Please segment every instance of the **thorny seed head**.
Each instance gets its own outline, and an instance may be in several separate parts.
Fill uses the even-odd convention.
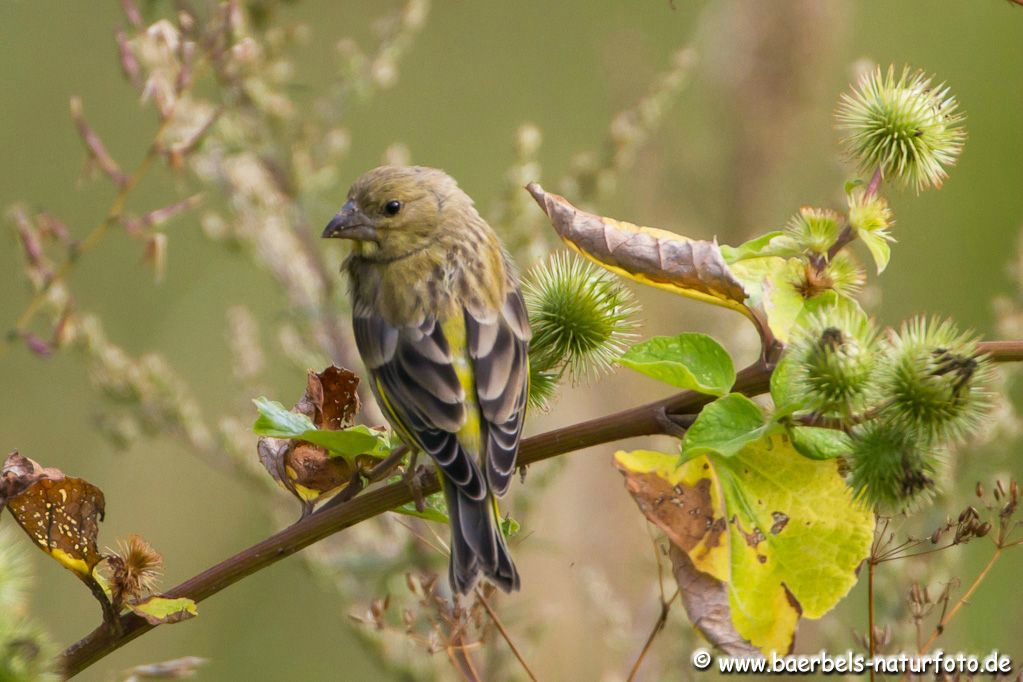
[[[862,315],[849,312],[832,312],[812,319],[791,343],[788,351],[795,364],[795,386],[809,398],[807,408],[820,412],[846,415],[859,406],[869,389],[876,355],[876,333],[870,320]]]
[[[869,194],[861,187],[852,190],[848,195],[848,221],[850,226],[856,230],[877,233],[890,240],[887,230],[893,224],[893,215],[886,199],[875,193]]]
[[[921,317],[902,325],[898,332],[891,334],[884,347],[883,359],[878,372],[877,395],[889,401],[883,414],[896,423],[916,432],[919,438],[932,444],[963,441],[978,431],[990,404],[990,397],[986,389],[992,371],[989,359],[979,354],[974,336],[959,331],[951,321],[928,320]]]
[[[863,173],[871,174],[878,168],[885,177],[919,190],[929,187],[939,187],[947,176],[947,169],[956,162],[966,137],[962,124],[964,116],[958,109],[958,102],[944,84],[933,85],[931,78],[920,71],[913,72],[906,66],[898,77],[891,65],[885,73],[878,68],[864,76],[852,91],[842,95],[836,113],[837,127],[848,134],[842,141],[848,152]]]
[[[798,213],[790,219],[785,228],[786,233],[792,238],[801,249],[819,254],[825,254],[835,242],[841,230],[840,217],[836,212],[826,209],[810,207],[802,207]]]
[[[631,292],[617,278],[587,261],[561,251],[530,272],[522,285],[533,332],[529,358],[539,372],[567,371],[573,380],[609,369],[622,352],[638,326],[634,316],[639,309]]]
[[[849,458],[850,469],[849,483],[857,495],[873,506],[886,511],[898,511],[915,508],[927,499],[934,487],[931,475],[934,469],[934,454],[920,445],[906,430],[883,420],[871,420],[853,430],[853,449]]]

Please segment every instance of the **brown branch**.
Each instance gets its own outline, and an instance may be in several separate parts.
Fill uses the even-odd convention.
[[[328,536],[412,501],[413,493],[406,483],[398,482],[368,491],[338,506],[315,513],[176,586],[166,593],[171,597],[188,597],[199,602],[242,579]],[[687,391],[664,399],[527,438],[522,442],[518,462],[523,466],[592,446],[632,437],[664,433],[665,414],[685,415],[695,413],[714,398],[691,391]],[[62,653],[60,664],[65,675],[72,676],[151,629],[152,625],[134,614],[121,615],[121,634],[115,634],[102,625]],[[772,367],[761,361],[739,372],[733,391],[750,395],[762,394],[768,390]],[[995,362],[1023,360],[1023,341],[980,343],[980,350],[990,355]],[[427,495],[440,491],[439,481],[431,472],[422,478],[421,493]]]

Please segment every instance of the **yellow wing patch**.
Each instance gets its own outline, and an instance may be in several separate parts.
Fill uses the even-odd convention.
[[[453,357],[453,367],[465,394],[466,420],[457,435],[460,444],[468,451],[479,456],[481,448],[481,426],[479,408],[477,403],[474,371],[468,353],[465,323],[463,316],[452,316],[441,325]]]

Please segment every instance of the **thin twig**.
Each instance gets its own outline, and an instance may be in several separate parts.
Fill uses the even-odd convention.
[[[527,675],[532,682],[537,682],[538,679],[529,666],[511,638],[500,619],[485,597],[482,590],[477,586],[475,591],[478,599],[484,608],[516,658]]]
[[[875,171],[866,189],[865,194],[866,197],[871,197],[877,193],[883,180],[883,172],[880,166]]]
[[[630,671],[627,682],[633,682],[637,673],[656,636],[662,631],[666,623],[670,608],[675,599],[679,596],[680,590],[676,589],[672,596],[666,601],[662,600],[660,614],[647,638],[643,647],[636,659]]]
[[[869,653],[870,658],[872,661],[876,653],[875,630],[874,590],[875,580],[875,565],[874,557],[868,558],[868,631]],[[874,666],[870,666],[870,680],[873,682],[875,678]]]
[[[15,323],[15,330],[22,332],[27,328],[55,283],[63,280],[78,261],[81,254],[93,249],[101,242],[108,232],[122,217],[127,200],[131,192],[147,174],[162,150],[161,139],[172,117],[167,117],[161,122],[145,155],[136,168],[118,183],[119,188],[112,201],[103,221],[91,230],[82,241],[73,246],[73,250],[44,285],[37,291]],[[3,344],[0,348],[1,353],[9,344]]]
[[[827,261],[832,261],[843,248],[856,239],[856,232],[850,225],[846,225],[840,233],[833,245],[829,249],[827,255]],[[877,193],[883,180],[883,173],[879,167],[874,173],[864,193],[865,198],[871,197]]]
[[[480,682],[475,670],[470,666],[465,665],[464,661],[469,660],[467,655],[460,659],[456,655],[456,650],[460,650],[460,647],[454,646],[446,646],[445,650],[454,668],[461,674],[463,678],[469,682]]]
[[[981,583],[987,576],[993,566],[1004,550],[1004,547],[998,546],[987,563],[977,576],[963,595],[947,613],[940,620],[925,643],[918,650],[919,655],[926,653],[934,642],[943,632],[945,628],[958,612],[969,600]]]

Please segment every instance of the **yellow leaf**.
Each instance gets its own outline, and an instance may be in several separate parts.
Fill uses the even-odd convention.
[[[837,460],[810,460],[798,454],[785,434],[775,434],[750,444],[731,457],[700,456],[677,468],[678,456],[646,451],[616,454],[616,463],[626,478],[626,484],[644,515],[666,532],[673,543],[686,553],[696,568],[727,584],[730,615],[737,633],[765,653],[790,651],[799,617],[820,618],[837,604],[856,583],[858,566],[868,556],[875,521],[871,511],[855,500],[839,471]]]

